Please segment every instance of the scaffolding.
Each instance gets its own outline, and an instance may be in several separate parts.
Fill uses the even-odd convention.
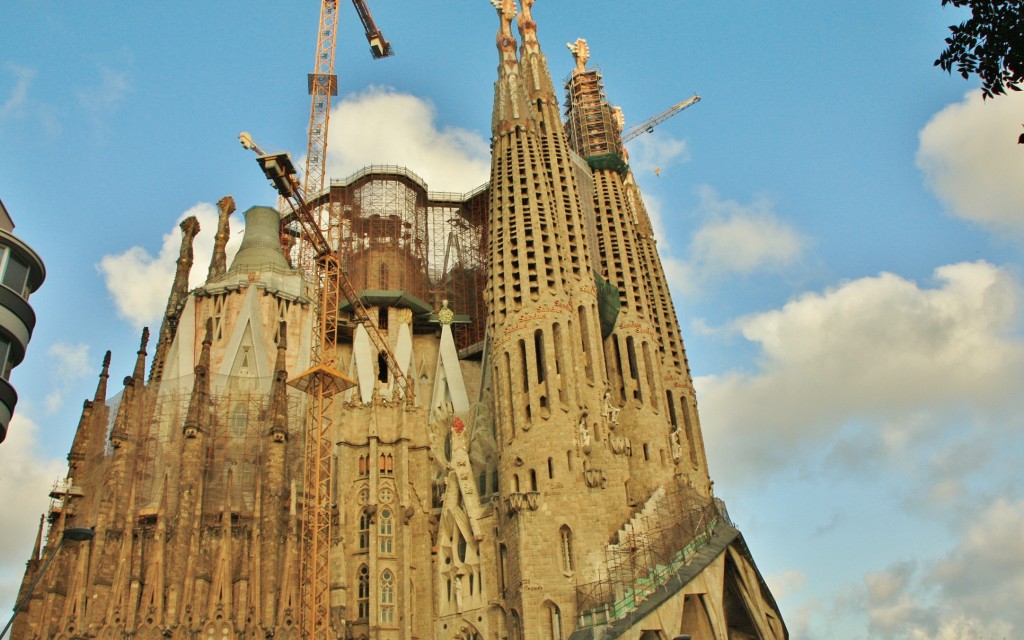
[[[237,520],[250,520],[256,510],[256,489],[266,462],[267,447],[272,440],[269,411],[271,378],[238,377],[213,375],[209,423],[204,425],[202,512],[206,518],[215,518],[228,509]],[[164,499],[172,512],[177,502],[178,486],[182,474],[181,457],[184,437],[182,431],[191,396],[192,376],[164,381],[164,391],[158,395],[144,389],[139,416],[149,416],[139,422],[137,434],[129,445],[134,447],[127,471],[135,486],[136,503],[130,507],[142,526],[153,523]],[[79,515],[87,519],[109,471],[113,453],[107,440],[104,446],[92,446],[88,455],[77,464],[81,473],[56,481],[51,493],[50,518],[52,524],[63,511],[68,516]],[[302,479],[302,434],[306,397],[299,391],[288,387],[288,410],[287,441],[296,444],[286,447],[284,477]],[[108,434],[120,399],[116,396],[109,401]]]
[[[598,580],[576,586],[578,626],[582,628],[610,623],[623,618],[640,607],[655,591],[667,583],[690,563],[699,549],[708,543],[718,523],[726,520],[721,516],[717,501],[699,496],[691,488],[674,484],[666,491],[660,488],[619,532],[617,541],[606,548],[605,570]]]
[[[608,103],[605,95],[601,73],[596,69],[587,69],[587,71],[574,73],[565,83],[566,94],[565,127],[570,146],[584,158],[607,155],[622,156],[620,135],[621,123],[617,122],[615,113]]]
[[[372,165],[342,180],[332,180],[328,191],[314,199],[311,206],[322,213],[322,226],[329,241],[338,251],[343,270],[357,292],[375,291],[400,292],[429,306],[433,314],[440,309],[444,300],[463,321],[455,325],[456,344],[462,349],[482,341],[485,322],[483,291],[486,280],[485,246],[488,204],[488,184],[467,193],[431,192],[423,179],[405,167],[390,165]]]

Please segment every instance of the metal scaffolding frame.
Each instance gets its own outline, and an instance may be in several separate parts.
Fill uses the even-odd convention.
[[[665,584],[692,560],[698,549],[707,543],[721,517],[715,500],[701,497],[688,487],[673,484],[665,493],[653,496],[619,533],[618,540],[606,548],[605,570],[599,580],[576,586],[578,627],[586,627],[608,623],[622,618],[639,607],[656,590]]]
[[[601,73],[596,69],[589,69],[581,73],[575,73],[565,81],[566,96],[565,117],[565,128],[570,146],[584,158],[609,154],[622,155],[621,143],[619,134],[621,127],[606,99]]]
[[[480,342],[483,337],[486,311],[483,298],[486,275],[485,239],[487,230],[488,188],[486,184],[466,194],[430,191],[425,181],[407,168],[393,165],[372,165],[342,180],[332,180],[328,191],[315,199],[310,205],[325,215],[321,226],[332,246],[336,247],[342,267],[356,291],[401,291],[429,305],[436,314],[445,299],[457,316],[468,316],[468,322],[456,323],[455,330],[457,346],[464,348]]]

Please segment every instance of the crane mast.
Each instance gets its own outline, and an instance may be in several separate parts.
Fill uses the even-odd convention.
[[[323,0],[320,13],[314,72],[308,75],[308,93],[312,96],[309,122],[307,155],[304,176],[305,181],[304,188],[305,193],[314,195],[323,190],[324,183],[329,117],[332,97],[337,95],[337,77],[334,73],[337,27],[337,0]]]
[[[318,197],[324,191],[331,101],[338,92],[338,81],[334,71],[338,16],[338,0],[321,0],[314,72],[308,75],[308,90],[311,97],[306,164],[304,183],[300,184],[288,154],[264,154],[246,133],[239,137],[243,145],[257,152],[260,165],[281,196],[290,206],[299,226],[299,236],[313,252],[312,276],[317,289],[315,312],[317,327],[312,340],[311,368],[288,383],[309,395],[304,462],[304,509],[300,580],[301,596],[300,624],[302,637],[308,640],[329,640],[337,635],[331,627],[330,576],[332,462],[334,440],[333,397],[355,383],[331,366],[340,322],[341,297],[348,299],[356,320],[364,326],[375,347],[384,357],[397,390],[408,402],[412,402],[412,390],[387,342],[370,320],[369,314],[341,269],[340,256],[325,234],[329,228],[329,207],[318,207],[315,213],[307,205],[305,196]],[[391,47],[374,23],[364,0],[353,0],[375,59],[391,55]]]
[[[700,95],[694,94],[693,96],[671,107],[662,113],[652,117],[632,127],[628,130],[622,133],[622,143],[624,144],[641,135],[653,131],[654,127],[696,103],[701,100]]]
[[[289,153],[266,154],[245,132],[239,135],[241,145],[256,152],[258,163],[279,194],[290,206],[304,241],[310,244],[315,254],[314,281],[317,287],[315,310],[316,322],[310,368],[287,383],[310,396],[305,443],[303,532],[300,577],[302,608],[300,623],[303,639],[326,640],[336,637],[330,626],[330,558],[332,505],[331,498],[331,465],[334,445],[333,400],[335,395],[353,386],[354,382],[330,364],[340,323],[339,310],[342,297],[347,299],[358,322],[364,325],[371,340],[384,357],[399,394],[408,402],[414,401],[410,380],[403,374],[391,349],[370,318],[356,291],[342,271],[338,254],[324,234],[306,201]]]

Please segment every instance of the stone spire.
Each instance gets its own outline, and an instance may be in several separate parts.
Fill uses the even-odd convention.
[[[235,202],[232,196],[226,195],[217,202],[218,213],[218,224],[215,238],[215,242],[207,278],[208,283],[213,281],[226,272],[226,245],[230,236],[230,225],[229,220],[230,216],[236,209]]]
[[[111,358],[111,351],[107,350],[105,354],[99,379],[94,397],[94,404],[104,403],[106,399],[107,388],[107,384],[109,377],[109,369]]]
[[[511,26],[516,14],[515,0],[491,0],[498,13],[500,25],[496,40],[499,56],[498,79],[495,84],[492,120],[492,132],[496,136],[515,128],[526,128],[530,125],[529,118],[522,108],[522,82],[516,49],[517,45]]]
[[[160,328],[155,355],[151,367],[149,383],[154,389],[158,390],[168,350],[174,338],[180,316],[188,291],[189,274],[194,261],[193,245],[194,239],[200,230],[199,222],[193,215],[181,221],[182,238],[175,275]]]
[[[210,383],[209,376],[213,335],[213,321],[210,317],[206,322],[205,333],[198,362],[194,368],[194,384],[182,430],[177,509],[175,517],[175,529],[170,546],[172,558],[185,558],[184,567],[174,575],[168,586],[167,597],[167,627],[188,623],[189,616],[198,616],[199,612],[189,609],[195,583],[195,574],[200,546],[200,523],[202,518],[205,471],[206,439],[210,422]]]
[[[183,433],[188,440],[206,432],[209,425],[209,408],[210,382],[209,378],[211,355],[211,347],[213,340],[213,319],[207,319],[205,335],[203,341],[199,360],[194,369],[195,379],[186,417],[183,427]],[[192,472],[199,471],[195,468]]]
[[[142,332],[141,340],[133,375],[124,379],[124,389],[116,418],[110,436],[111,445],[114,449],[121,447],[130,437],[130,430],[136,425],[132,425],[132,417],[136,395],[140,393],[144,386],[143,382],[145,369],[146,348],[149,338],[149,330],[147,326]]]
[[[640,499],[675,473],[686,477],[695,488],[710,495],[710,484],[692,382],[677,319],[650,220],[621,145],[621,115],[606,101],[600,72],[585,67],[590,52],[584,39],[569,46],[577,64],[567,85],[567,133],[572,148],[584,156],[592,171],[596,267],[620,293],[619,317],[604,346],[609,364],[610,392],[614,402],[623,406],[621,421],[633,427],[624,431],[634,444],[655,448],[654,465],[645,458],[631,458],[634,499]],[[659,450],[671,453],[674,469],[663,463]]]
[[[576,599],[571,584],[565,581],[562,566],[540,551],[545,541],[559,540],[561,525],[572,532],[580,558],[601,557],[608,540],[630,513],[622,481],[627,475],[625,458],[613,454],[603,441],[609,426],[602,423],[602,396],[605,380],[597,297],[574,167],[566,144],[559,109],[527,0],[518,23],[523,42],[518,65],[507,50],[514,41],[507,32],[515,8],[510,0],[499,6],[499,76],[496,84],[489,210],[488,328],[492,337],[487,355],[494,387],[502,510],[508,513],[497,534],[508,549],[508,564],[519,568],[518,577],[506,592],[507,607],[521,612],[523,628],[540,628],[549,623],[544,600],[555,603],[565,616],[555,637],[569,637]],[[590,562],[575,572],[581,582],[597,580],[598,565]],[[501,118],[503,110],[523,115],[527,123]],[[527,583],[548,585],[544,594],[526,588]],[[518,107],[503,107],[508,100],[518,101]],[[558,524],[545,514],[560,514]]]
[[[258,607],[263,627],[271,630],[275,625],[278,596],[282,589],[282,561],[280,540],[285,534],[282,519],[282,513],[288,488],[285,473],[288,419],[286,353],[287,324],[281,322],[268,415],[270,425],[267,431],[266,460],[263,479],[260,485],[260,525],[262,537],[259,558],[259,580],[262,593],[262,602],[253,604]]]
[[[69,477],[73,478],[77,477],[81,464],[85,461],[89,454],[92,426],[93,406],[102,405],[105,401],[107,381],[109,377],[109,369],[111,354],[109,349],[105,354],[97,388],[93,400],[84,400],[83,409],[68,458],[69,462]]]
[[[537,36],[537,25],[532,16],[532,6],[536,0],[522,0],[522,12],[517,23],[522,42],[520,50],[520,62],[525,80],[524,90],[529,109],[535,122],[543,158],[542,168],[547,179],[552,212],[557,225],[558,241],[562,246],[576,249],[590,246],[587,229],[587,221],[581,202],[578,173],[571,156],[561,116],[560,104],[553,85],[546,58],[541,49]],[[572,287],[578,295],[585,297],[594,291],[594,271],[589,252],[575,250],[568,252],[568,267],[572,276]]]

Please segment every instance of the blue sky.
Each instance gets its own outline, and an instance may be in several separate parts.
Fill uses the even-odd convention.
[[[659,226],[659,239],[697,386],[711,473],[776,595],[794,638],[1002,638],[1024,634],[1024,495],[1021,466],[1022,292],[1024,147],[1015,144],[1024,116],[1024,101],[1017,94],[983,103],[976,86],[932,67],[949,25],[963,16],[934,2],[702,2],[675,0],[565,2],[542,0],[534,7],[541,40],[557,83],[573,65],[564,43],[586,37],[611,99],[633,124],[697,92],[704,100],[629,145],[631,163]],[[21,397],[0,462],[0,601],[11,604],[50,485],[60,476],[83,398],[91,397],[104,350],[113,349],[112,386],[130,371],[142,325],[158,326],[179,240],[176,225],[187,212],[201,216],[194,284],[206,273],[216,200],[231,193],[241,209],[275,202],[251,156],[237,144],[237,132],[247,129],[262,146],[304,154],[318,3],[71,3],[12,0],[0,26],[0,197],[14,218],[17,231],[47,262],[48,281],[31,299],[40,319],[26,360],[11,377]],[[330,174],[340,178],[370,162],[407,165],[438,190],[465,191],[486,180],[492,85],[496,76],[495,11],[486,0],[374,0],[370,7],[398,55],[373,62],[352,9],[342,2],[337,63],[341,92],[331,121]]]

